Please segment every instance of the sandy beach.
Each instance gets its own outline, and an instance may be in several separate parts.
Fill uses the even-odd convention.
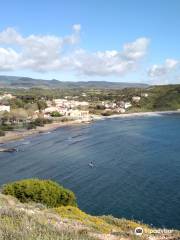
[[[66,126],[70,126],[80,124],[85,124],[87,123],[85,121],[81,120],[73,120],[75,121],[61,122],[57,122],[49,124],[47,124],[42,127],[38,127],[35,129],[30,130],[12,131],[8,131],[5,136],[0,137],[0,144],[10,142],[8,141],[12,141],[22,139],[29,136],[34,135],[45,132],[52,131],[58,128]],[[120,114],[108,116],[103,116],[93,115],[92,117],[94,121],[106,119],[115,118],[137,117],[140,116],[159,116],[163,114],[171,114],[180,113],[180,110],[176,110],[178,111],[164,111],[152,112],[148,112],[128,113]],[[87,121],[88,124],[90,122],[88,121]]]
[[[84,121],[80,120],[73,120],[75,121],[61,122],[56,122],[49,124],[47,124],[42,127],[37,127],[36,129],[28,130],[25,129],[21,131],[8,131],[5,136],[0,137],[0,144],[10,142],[8,141],[12,141],[22,139],[29,136],[34,135],[41,133],[42,133],[55,130],[55,129],[66,126],[82,124],[85,123]]]
[[[180,115],[180,110],[175,110],[173,111],[164,111],[148,112],[143,112],[131,113],[127,113],[119,114],[108,116],[102,117],[105,118],[114,118],[118,117],[122,118],[129,117],[147,116],[159,116],[165,114],[175,114],[179,113]]]

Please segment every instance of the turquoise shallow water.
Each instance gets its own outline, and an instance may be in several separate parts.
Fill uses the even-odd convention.
[[[140,220],[147,223],[162,227],[176,228],[180,229],[180,114],[146,117],[117,118],[100,121],[88,125],[65,127],[48,134],[42,134],[35,137],[30,137],[24,140],[7,144],[7,146],[17,146],[20,152],[14,153],[0,153],[0,184],[13,180],[32,177],[50,178],[55,180],[74,191],[78,199],[79,207],[89,213],[97,215],[107,214],[111,214],[118,217],[123,217]],[[91,161],[95,162],[95,168],[89,168],[87,164]]]

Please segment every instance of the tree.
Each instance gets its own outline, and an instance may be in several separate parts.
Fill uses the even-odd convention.
[[[22,108],[23,108],[25,103],[23,102],[24,101],[18,98],[16,98],[14,99],[9,100],[9,103],[11,107],[11,109]]]
[[[37,103],[39,111],[41,111],[45,109],[46,107],[47,109],[47,104],[45,100],[38,100]]]
[[[27,119],[28,115],[26,110],[22,108],[17,108],[19,109],[12,109],[10,113],[10,121],[13,122],[25,121]]]
[[[1,121],[3,125],[4,124],[10,120],[10,113],[6,111],[4,112],[3,113],[1,117]]]

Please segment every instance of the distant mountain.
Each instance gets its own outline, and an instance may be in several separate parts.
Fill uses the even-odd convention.
[[[26,77],[8,76],[4,76],[0,75],[0,88],[40,88],[38,87],[45,88],[94,88],[119,89],[133,87],[139,87],[143,88],[148,86],[147,84],[137,83],[116,82],[100,81],[86,81],[88,82],[83,81],[75,82],[63,81],[59,81],[55,79],[51,80],[49,80],[35,79]]]

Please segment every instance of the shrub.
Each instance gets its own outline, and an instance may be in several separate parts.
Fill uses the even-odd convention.
[[[37,118],[34,122],[35,125],[38,126],[44,126],[44,124],[47,124],[52,123],[52,120],[43,118]]]
[[[5,132],[2,130],[0,130],[0,136],[5,136]]]
[[[108,111],[101,113],[103,117],[104,116],[108,116],[112,115],[112,112]]]
[[[61,117],[63,115],[61,114],[57,111],[55,111],[50,114],[52,118],[53,117]]]
[[[41,203],[47,206],[48,207],[55,207],[71,205],[72,206],[76,206],[76,200],[75,196],[73,192],[69,190],[64,188],[57,183],[50,180],[28,179],[24,179],[26,180],[22,180],[10,183],[3,186],[2,193],[7,195],[11,195],[15,197],[24,203],[25,202],[34,202]]]
[[[4,124],[0,126],[1,130],[6,131],[12,131],[14,128],[12,125]]]
[[[36,127],[36,124],[33,122],[31,122],[26,125],[26,126],[28,130],[33,129],[37,128]]]
[[[34,122],[35,125],[38,126],[44,126],[44,119],[42,118],[37,118]]]
[[[74,118],[64,117],[61,119],[61,122],[66,122],[74,120],[72,119]]]

